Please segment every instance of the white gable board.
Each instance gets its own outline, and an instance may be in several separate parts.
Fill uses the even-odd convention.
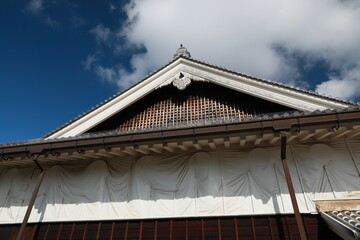
[[[352,105],[345,102],[338,101],[308,93],[303,91],[299,91],[266,81],[259,80],[222,69],[190,59],[180,57],[159,71],[143,80],[138,84],[106,103],[88,113],[66,126],[48,136],[46,139],[51,139],[65,137],[71,137],[79,135],[94,127],[100,123],[126,108],[153,91],[164,86],[171,84],[180,89],[185,89],[187,85],[194,81],[204,81],[216,84],[275,103],[293,108],[302,111],[309,111],[331,109],[350,107],[348,106]]]

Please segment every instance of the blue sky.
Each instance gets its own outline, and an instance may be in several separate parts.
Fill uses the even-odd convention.
[[[313,90],[333,96],[360,102],[360,51],[358,46],[360,41],[360,1],[320,0],[316,1],[304,0],[293,0],[291,5],[280,0],[267,1],[263,0],[249,1],[162,0],[96,1],[18,0],[3,2],[0,9],[0,68],[1,94],[0,143],[17,142],[41,137],[86,111],[116,93],[140,80],[148,73],[169,62],[181,42],[186,46],[194,58],[253,75]]]

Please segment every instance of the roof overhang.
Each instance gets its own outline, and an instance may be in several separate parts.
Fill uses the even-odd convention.
[[[43,164],[56,164],[60,162],[75,163],[97,159],[130,156],[165,154],[177,154],[192,151],[211,151],[235,148],[244,148],[276,145],[280,145],[280,132],[287,132],[287,143],[332,140],[343,138],[350,139],[360,135],[360,109],[340,112],[314,113],[309,115],[285,114],[279,117],[270,119],[262,118],[239,122],[226,122],[219,124],[206,124],[198,126],[187,126],[180,128],[159,129],[150,131],[119,132],[91,134],[81,136],[49,140],[41,139],[37,141],[4,145],[0,146],[1,151],[0,162],[0,168],[13,167],[25,167],[33,165],[34,157]]]
[[[185,74],[193,81],[205,81],[213,83],[266,100],[296,109],[302,111],[308,111],[343,108],[353,106],[345,102],[333,100],[329,98],[323,97],[303,91],[299,91],[293,88],[283,86],[269,81],[258,79],[238,73],[230,71],[193,60],[180,57],[158,71],[147,77],[142,81],[121,94],[82,116],[51,134],[46,137],[46,139],[52,139],[66,137],[73,137],[84,133],[88,130],[121,111],[153,91],[157,89],[172,83],[180,73]]]

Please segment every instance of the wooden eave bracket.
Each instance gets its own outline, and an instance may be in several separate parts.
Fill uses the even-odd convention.
[[[162,140],[172,140],[182,138],[201,138],[212,137],[225,134],[234,136],[257,135],[261,132],[270,132],[277,134],[282,131],[293,133],[297,130],[308,130],[324,126],[327,128],[338,125],[350,127],[353,122],[360,122],[360,111],[335,113],[314,115],[291,116],[278,119],[266,119],[243,122],[209,126],[203,126],[179,129],[160,130],[152,132],[144,132],[113,136],[95,137],[92,138],[63,140],[40,143],[35,143],[27,145],[17,146],[6,146],[1,150],[3,156],[17,156],[23,154],[46,154],[53,151],[59,152],[72,150],[76,151],[77,148],[85,149],[97,147],[101,147],[105,144],[110,147],[128,144],[134,141],[144,143]]]

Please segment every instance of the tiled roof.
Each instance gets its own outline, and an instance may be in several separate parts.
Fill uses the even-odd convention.
[[[292,87],[284,84],[265,79],[259,78],[249,75],[235,71],[219,66],[195,59],[182,56],[179,56],[157,70],[150,73],[140,81],[126,89],[125,89],[117,94],[115,94],[111,97],[105,100],[89,110],[81,114],[74,119],[66,123],[62,126],[56,129],[43,137],[43,139],[62,129],[79,119],[107,103],[131,89],[147,79],[158,72],[165,68],[180,58],[184,58],[184,59],[216,69],[222,71],[236,75],[241,76],[257,81],[268,84],[273,85],[292,90],[297,92],[304,93],[318,97],[327,99],[333,101],[339,102],[354,106],[360,105],[352,101],[348,101],[336,98],[334,98],[304,89],[296,87]]]
[[[329,215],[335,218],[341,222],[359,233],[359,237],[360,235],[360,211],[332,211],[327,213],[329,214]]]

